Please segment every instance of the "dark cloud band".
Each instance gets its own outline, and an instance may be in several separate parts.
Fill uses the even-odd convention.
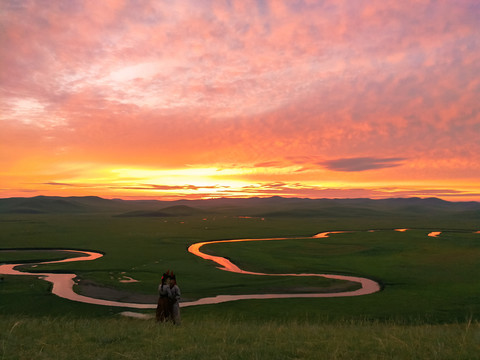
[[[321,162],[320,164],[330,170],[337,171],[344,171],[351,172],[372,170],[385,168],[396,167],[401,165],[407,159],[403,158],[386,158],[364,157],[358,157],[354,158],[343,158]]]

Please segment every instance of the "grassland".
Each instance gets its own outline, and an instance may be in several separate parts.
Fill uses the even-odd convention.
[[[366,321],[342,321],[334,323],[315,323],[292,320],[245,321],[217,316],[201,319],[188,317],[182,326],[163,325],[132,319],[106,318],[73,319],[68,317],[14,317],[10,316],[0,318],[0,359],[57,359],[61,360],[84,359],[189,359],[365,359],[421,359],[444,360],[478,359],[480,326],[476,323],[433,325],[407,325]]]
[[[386,358],[473,359],[480,350],[480,281],[480,234],[473,233],[480,227],[474,213],[443,212],[423,217],[398,212],[396,216],[368,212],[342,217],[339,209],[329,211],[337,216],[292,216],[296,212],[285,205],[280,215],[243,217],[237,215],[255,215],[254,211],[244,208],[237,213],[231,208],[191,215],[166,217],[149,216],[117,217],[115,212],[48,214],[7,213],[0,215],[0,248],[64,248],[102,251],[106,256],[94,261],[24,267],[29,271],[53,271],[74,272],[82,279],[131,293],[154,294],[162,272],[171,268],[177,273],[184,301],[222,294],[311,291],[343,284],[328,280],[242,275],[217,270],[214,264],[187,253],[186,249],[190,244],[201,241],[244,238],[293,237],[291,240],[206,245],[202,250],[229,258],[244,269],[269,273],[301,272],[351,274],[377,279],[385,286],[382,292],[355,298],[262,300],[239,301],[215,305],[186,308],[182,310],[183,324],[180,328],[161,326],[149,321],[119,318],[118,313],[124,309],[82,304],[58,298],[49,293],[50,284],[32,277],[6,276],[0,284],[0,354],[2,359],[63,358],[75,359],[154,358],[160,353],[166,358],[253,359],[257,358],[294,359],[326,358],[339,359],[363,358],[380,359]],[[0,253],[0,262],[58,259],[58,253]],[[299,239],[329,230],[355,230],[323,239]],[[135,283],[119,283],[125,275],[140,281]],[[439,238],[427,237],[429,231],[443,231]],[[256,208],[260,215],[270,213],[266,208]],[[406,232],[394,232],[393,228],[412,228]]]

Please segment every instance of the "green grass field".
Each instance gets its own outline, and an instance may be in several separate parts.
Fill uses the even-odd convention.
[[[142,320],[111,318],[97,318],[73,319],[69,317],[17,317],[9,316],[0,318],[0,359],[66,359],[139,359],[281,359],[425,359],[444,360],[478,359],[480,336],[480,327],[478,323],[431,325],[405,325],[394,323],[363,321],[341,321],[333,323],[316,323],[293,320],[280,320],[258,321],[230,319],[219,315],[200,319],[187,318],[179,328],[169,324],[159,324]]]
[[[120,318],[118,313],[126,309],[83,304],[62,299],[50,294],[50,284],[32,277],[6,276],[0,284],[0,359],[63,358],[75,359],[154,358],[159,351],[165,358],[212,359],[258,358],[293,359],[327,358],[338,359],[363,358],[379,359],[388,358],[474,359],[480,348],[480,281],[480,234],[475,234],[479,222],[470,220],[449,228],[446,220],[428,218],[423,225],[420,219],[404,218],[391,219],[372,217],[342,219],[289,217],[241,218],[229,215],[210,215],[164,218],[160,217],[114,217],[109,214],[1,214],[0,248],[63,248],[101,251],[106,255],[96,261],[43,265],[33,268],[27,265],[24,270],[74,272],[82,279],[129,292],[154,295],[162,272],[170,268],[176,272],[184,301],[222,294],[316,292],[319,288],[349,286],[339,281],[304,278],[241,275],[218,270],[213,263],[194,256],[186,251],[189,245],[200,241],[245,238],[291,237],[291,240],[216,244],[206,245],[201,251],[227,257],[245,270],[273,273],[299,273],[303,272],[354,275],[375,279],[385,286],[381,292],[361,297],[240,301],[182,309],[182,327],[160,326],[151,321]],[[59,258],[55,253],[38,253],[30,250],[24,253],[0,253],[0,263]],[[356,230],[320,239],[299,239],[329,230]],[[118,282],[125,275],[140,281],[135,283]],[[418,225],[405,233],[392,230],[410,225]],[[427,237],[429,231],[443,231],[439,238]]]

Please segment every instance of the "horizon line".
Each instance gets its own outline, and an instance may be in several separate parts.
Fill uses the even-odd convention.
[[[371,201],[386,200],[414,199],[423,200],[438,200],[451,203],[462,203],[469,202],[480,203],[480,201],[472,200],[456,201],[446,200],[439,197],[432,196],[424,197],[417,196],[397,197],[374,198],[368,197],[326,197],[318,198],[308,197],[286,196],[275,195],[273,196],[262,196],[240,197],[222,197],[200,198],[196,199],[188,198],[164,199],[151,197],[134,197],[130,198],[112,197],[104,197],[96,195],[73,195],[69,196],[53,195],[36,195],[34,196],[18,196],[0,197],[0,200],[15,199],[51,198],[62,198],[66,199],[71,198],[96,198],[106,200],[137,201],[154,201],[165,202],[188,201],[200,201],[223,200],[237,200],[260,199],[264,199],[264,200],[277,198],[282,199],[313,200],[373,200]]]

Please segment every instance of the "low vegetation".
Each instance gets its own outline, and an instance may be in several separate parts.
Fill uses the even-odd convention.
[[[236,274],[218,270],[213,263],[196,257],[186,251],[188,245],[201,241],[246,238],[288,237],[293,239],[280,241],[209,244],[202,251],[226,257],[245,270],[272,273],[326,273],[354,275],[375,279],[383,285],[381,293],[353,298],[259,300],[241,301],[182,309],[183,324],[179,327],[143,320],[123,318],[119,314],[123,309],[76,303],[53,296],[48,283],[33,277],[4,276],[0,284],[0,359],[76,359],[149,358],[202,359],[353,359],[405,359],[418,358],[441,359],[473,359],[480,351],[480,285],[475,274],[480,273],[480,240],[477,204],[452,204],[430,200],[423,203],[419,200],[391,202],[354,201],[318,203],[276,199],[239,201],[237,208],[229,201],[207,205],[182,203],[173,208],[167,204],[137,203],[134,208],[124,201],[113,202],[97,198],[11,200],[0,203],[1,249],[30,249],[22,253],[0,252],[0,262],[23,262],[59,259],[58,253],[39,252],[32,249],[89,249],[105,253],[104,257],[95,261],[24,266],[30,272],[62,271],[76,273],[80,279],[134,294],[154,295],[162,272],[170,268],[176,272],[184,301],[222,294],[316,292],[326,288],[342,289],[351,285],[343,282],[313,278],[275,277]],[[307,239],[317,233],[332,230],[352,231],[320,239]],[[130,283],[118,282],[126,276],[139,281]],[[141,216],[117,217],[137,210]],[[442,231],[437,239],[427,235],[432,231]],[[405,232],[396,232],[394,228],[410,228]],[[80,284],[75,291],[85,291]],[[169,216],[156,216],[165,211]]]
[[[73,319],[66,317],[51,318],[39,317],[0,317],[0,359],[56,359],[60,360],[89,359],[262,359],[430,359],[476,359],[480,350],[480,324],[472,322],[437,325],[409,325],[363,321],[341,321],[334,323],[321,323],[301,322],[294,320],[244,321],[218,317],[193,318],[185,317],[182,325],[177,327],[170,324],[157,324],[152,321],[116,318],[94,319]]]

